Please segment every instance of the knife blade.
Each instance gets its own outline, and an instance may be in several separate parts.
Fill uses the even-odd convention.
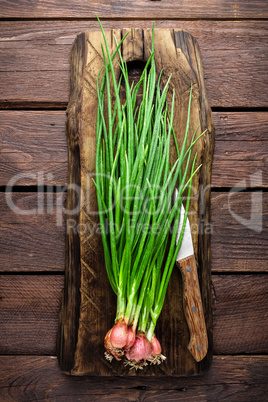
[[[181,245],[176,259],[176,263],[181,272],[183,281],[183,299],[184,311],[190,334],[190,341],[188,345],[188,349],[197,362],[201,361],[206,356],[208,348],[208,340],[201,296],[195,259],[190,223],[187,216],[185,229]],[[183,204],[181,204],[181,209],[179,225],[177,233],[176,244],[178,244],[183,224],[185,214],[185,210]],[[175,197],[176,199],[178,193],[176,189]]]

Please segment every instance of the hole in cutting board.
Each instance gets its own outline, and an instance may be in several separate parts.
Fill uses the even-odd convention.
[[[146,63],[140,60],[134,61],[127,62],[127,67],[129,79],[130,87],[132,84],[132,82],[134,82],[134,86],[137,84],[145,67]],[[121,88],[121,95],[123,100],[125,100],[125,83],[123,78],[122,77]],[[140,105],[142,97],[142,85],[138,92],[137,101],[137,105]],[[148,73],[149,71],[150,67],[149,69],[148,67]]]

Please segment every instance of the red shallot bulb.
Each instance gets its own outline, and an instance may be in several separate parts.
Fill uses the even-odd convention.
[[[104,344],[106,351],[105,356],[107,360],[112,361],[113,357],[119,362],[124,354],[124,351],[114,348],[111,343],[110,338],[111,333],[113,328],[111,328],[107,333],[104,340]]]
[[[138,363],[142,360],[146,360],[147,359],[151,356],[152,348],[150,343],[146,337],[147,336],[143,333],[139,333],[134,344],[130,350],[125,354],[128,359]]]
[[[128,335],[127,342],[125,346],[125,350],[127,351],[128,350],[134,345],[136,337],[136,335],[135,331],[134,331],[132,326],[129,326],[128,329]]]
[[[157,356],[161,354],[161,346],[158,340],[155,335],[154,336],[151,342],[152,350],[152,354],[153,356]]]
[[[116,323],[112,329],[110,336],[110,341],[113,347],[119,349],[120,349],[124,348],[127,342],[128,338],[128,329],[127,325],[124,320],[125,319],[120,318]]]

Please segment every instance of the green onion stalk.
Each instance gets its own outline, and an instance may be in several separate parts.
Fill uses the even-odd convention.
[[[106,269],[110,284],[117,297],[117,308],[114,326],[107,333],[104,341],[106,358],[120,360],[124,355],[130,367],[141,368],[149,362],[158,364],[166,358],[161,354],[161,346],[155,335],[155,327],[163,306],[168,285],[183,236],[190,198],[192,179],[199,167],[195,169],[196,155],[191,159],[192,148],[200,136],[195,139],[196,129],[187,148],[189,130],[192,90],[191,85],[186,127],[182,147],[179,151],[173,124],[175,97],[175,89],[169,107],[167,97],[171,75],[162,86],[162,71],[157,78],[154,56],[154,26],[152,33],[151,55],[136,85],[129,83],[127,64],[123,59],[120,48],[126,36],[118,43],[114,53],[110,54],[106,38],[102,26],[99,20],[105,46],[101,45],[104,63],[97,80],[98,102],[96,133],[96,152],[95,183]],[[178,243],[176,239],[180,217],[181,204],[184,198],[186,204],[183,228]],[[170,144],[173,137],[178,155],[173,165],[170,160]],[[114,69],[114,59],[117,54],[122,77],[117,82]],[[123,80],[125,84],[125,100],[121,101],[120,88]],[[137,98],[138,91],[142,91],[142,100],[138,105]],[[174,201],[174,190],[178,188],[178,195]],[[112,92],[116,100],[112,103]]]

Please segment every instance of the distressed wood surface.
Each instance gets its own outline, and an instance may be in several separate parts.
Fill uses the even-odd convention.
[[[197,362],[201,361],[206,356],[208,349],[208,342],[206,326],[204,316],[199,284],[197,268],[194,255],[176,261],[176,263],[180,270],[182,275],[183,289],[183,303],[185,315],[190,334],[190,341],[188,345],[188,349]]]
[[[48,0],[45,2],[38,0],[33,3],[29,1],[16,0],[16,7],[8,1],[2,1],[0,18],[52,18],[56,19],[69,18],[91,18],[95,19],[95,12],[102,18],[117,18],[135,19],[144,18],[145,15],[150,18],[163,18],[167,19],[184,18],[228,18],[232,19],[245,18],[268,18],[267,8],[265,0],[255,0],[255,2],[239,0],[232,6],[228,0],[213,1],[201,0],[191,3],[191,7],[183,1],[178,8],[175,0],[157,1],[136,0],[128,1],[120,1],[110,0],[105,2],[102,0],[96,0],[90,4],[85,0],[74,0],[60,1]]]
[[[64,375],[59,370],[56,356],[0,356],[0,397],[7,402],[37,400],[59,400],[72,401],[78,398],[83,401],[93,400],[98,401],[124,401],[128,400],[143,401],[158,400],[156,401],[200,400],[198,401],[217,400],[239,401],[252,400],[265,401],[268,390],[267,380],[268,368],[268,356],[214,356],[210,371],[197,377],[180,378],[164,377],[161,382],[158,378],[142,378],[133,377],[129,378],[93,377],[75,377],[71,378]]]
[[[10,179],[13,179],[13,185],[32,185],[37,185],[38,180],[41,180],[40,185],[45,184],[58,184],[62,185],[67,184],[68,172],[67,160],[68,156],[67,145],[65,131],[65,112],[16,111],[9,112],[5,111],[0,111],[1,128],[0,135],[0,186],[7,185]],[[31,164],[36,166],[31,168]]]
[[[69,176],[75,173],[76,179],[70,182],[79,185],[81,179],[81,211],[76,225],[67,230],[66,266],[65,287],[59,322],[58,345],[57,351],[61,368],[66,372],[73,375],[94,374],[104,375],[127,374],[129,370],[123,364],[109,363],[103,359],[103,340],[106,333],[112,326],[115,317],[110,307],[116,301],[107,279],[101,237],[98,228],[96,189],[91,179],[95,171],[97,97],[96,86],[98,72],[103,66],[101,51],[102,35],[100,31],[87,31],[76,37],[71,54],[71,78],[70,99],[68,107],[67,134],[69,150]],[[202,214],[202,219],[206,222],[210,222],[210,191],[211,169],[214,146],[214,127],[211,110],[207,101],[200,50],[195,39],[188,32],[164,29],[155,31],[155,62],[157,75],[163,70],[162,79],[164,83],[172,73],[167,98],[170,103],[172,98],[172,89],[176,87],[176,92],[173,122],[180,150],[183,142],[181,134],[185,130],[190,87],[193,82],[193,100],[191,106],[190,133],[198,127],[197,136],[206,130],[205,134],[194,146],[192,154],[197,154],[196,166],[203,165],[192,180],[192,197],[189,216],[190,221],[197,226]],[[162,321],[170,324],[158,334],[163,350],[167,350],[167,360],[159,366],[148,366],[143,370],[142,375],[180,375],[197,373],[209,367],[212,351],[212,327],[210,261],[210,232],[199,233],[193,230],[192,235],[197,260],[201,292],[209,344],[208,353],[200,364],[195,361],[187,349],[188,328],[184,315],[182,304],[175,290],[182,287],[181,280],[175,270],[168,290],[162,314]],[[152,30],[131,29],[122,47],[123,59],[127,61],[147,61],[150,56]],[[118,42],[129,29],[106,31],[110,54],[116,47],[115,36]],[[73,243],[68,238],[73,236],[80,239],[80,258],[75,252]],[[70,324],[70,305],[75,307],[76,312]],[[119,79],[120,70],[118,64],[114,63],[116,79]],[[171,158],[175,159],[175,144],[171,145]],[[85,229],[78,234],[77,224]],[[67,346],[65,341],[72,338],[71,345]],[[70,190],[67,199],[76,190]],[[188,147],[191,142],[190,136],[187,141]],[[73,149],[74,145],[77,149],[75,156]],[[200,188],[206,188],[202,195]],[[182,337],[176,336],[179,330]],[[70,219],[66,220],[69,228]]]
[[[65,199],[64,193],[53,194],[53,193],[16,193],[0,194],[0,205],[2,213],[2,225],[0,233],[0,271],[7,272],[64,271],[64,235],[65,231],[64,218],[62,211]],[[268,234],[268,193],[256,192],[221,193],[212,193],[211,207],[212,219],[211,225],[212,235],[212,272],[267,272],[268,248],[267,250]],[[7,201],[12,203],[20,214],[11,210],[7,203],[6,197],[10,197]],[[255,207],[251,215],[252,202]],[[209,229],[209,226],[204,225],[204,229]],[[254,227],[249,227],[251,222]],[[33,211],[29,215],[27,211]]]
[[[63,193],[53,194],[52,192],[46,193],[41,192],[39,193],[0,193],[0,204],[2,215],[0,237],[0,261],[1,271],[10,271],[10,267],[13,272],[27,271],[64,271],[65,232],[64,219],[62,212],[62,208],[66,195]]]
[[[64,284],[64,275],[51,275],[2,275],[0,285],[1,298],[0,303],[0,321],[1,329],[0,354],[52,355],[56,354],[56,336],[61,294]],[[212,276],[213,290],[213,348],[215,354],[255,354],[268,353],[268,340],[267,336],[268,326],[267,308],[268,298],[268,276],[263,274],[249,275],[244,274],[214,275]],[[172,335],[165,328],[173,323],[166,320],[163,312],[156,330],[157,337],[165,329],[167,338]],[[165,349],[170,339],[167,339],[164,346],[164,353],[173,354],[171,350]],[[176,292],[179,302],[182,298],[182,293],[177,288]],[[186,333],[186,348],[189,340],[189,335]],[[177,336],[185,336],[182,332],[178,331]],[[100,353],[103,357],[104,346]]]
[[[22,175],[13,180],[15,185],[38,185],[38,180],[47,185],[66,185],[68,172],[67,154],[67,146],[65,132],[65,126],[66,116],[64,111],[13,111],[0,111],[1,128],[0,135],[0,185],[5,186],[14,175]],[[215,148],[212,172],[212,187],[223,187],[242,186],[241,181],[246,180],[246,187],[268,187],[267,159],[268,149],[267,133],[268,117],[268,112],[213,112],[216,133],[215,140]],[[261,175],[255,176],[259,171],[263,171]]]
[[[63,107],[67,105],[69,84],[69,55],[72,43],[78,33],[83,30],[90,29],[98,29],[97,21],[36,21],[2,21],[0,30],[0,106],[5,107]],[[268,107],[268,87],[267,72],[268,68],[267,45],[267,25],[265,21],[172,21],[158,20],[155,28],[169,28],[182,29],[188,31],[197,38],[203,57],[206,85],[208,93],[208,99],[212,107]],[[135,21],[103,21],[105,29],[129,27],[151,28],[153,20]],[[157,2],[150,2],[155,6]]]
[[[65,265],[64,288],[61,299],[66,301],[65,308],[60,310],[59,317],[59,322],[64,322],[64,325],[58,327],[57,340],[57,353],[59,357],[64,355],[66,359],[66,364],[73,367],[74,363],[74,358],[78,337],[77,338],[79,323],[79,314],[81,299],[81,291],[82,287],[81,280],[81,254],[79,233],[75,230],[70,230],[66,226],[65,235]],[[68,187],[66,197],[66,209],[71,216],[70,218],[75,223],[75,227],[78,226],[80,218],[80,208],[78,208],[80,201],[80,191],[82,184],[81,176],[80,149],[78,141],[79,121],[78,117],[81,111],[80,105],[74,102],[78,95],[77,91],[80,91],[82,76],[82,70],[83,66],[79,63],[83,47],[77,46],[72,53],[70,59],[72,80],[70,83],[70,91],[73,95],[73,99],[70,99],[68,111],[68,119],[66,123],[66,133],[71,134],[66,136],[68,148],[68,161],[69,165],[68,174]],[[68,269],[70,267],[76,267],[72,270]],[[67,332],[68,336],[64,336]]]
[[[257,266],[267,272],[268,250],[267,246],[268,236],[268,192],[257,191],[253,193],[243,193],[213,194],[212,205],[212,265],[215,271],[224,271],[234,272],[237,270],[255,272]]]
[[[190,5],[182,3],[179,8],[173,1],[98,2],[72,1],[72,5],[68,2],[33,2],[17,0],[16,3],[2,0],[0,8],[2,18],[19,18],[21,21],[1,21],[0,32],[0,107],[21,108],[20,117],[11,115],[6,120],[1,118],[1,133],[3,121],[8,122],[4,129],[6,138],[4,156],[0,142],[0,185],[5,185],[12,175],[21,172],[35,172],[53,173],[55,184],[67,184],[66,149],[64,133],[64,111],[59,126],[53,112],[48,116],[54,126],[49,124],[47,112],[39,111],[32,121],[35,131],[31,129],[31,117],[25,109],[52,108],[65,108],[68,100],[69,52],[76,34],[83,30],[97,28],[94,11],[107,18],[103,23],[106,29],[123,27],[127,24],[119,18],[141,18],[127,21],[128,26],[147,28],[151,27],[153,18],[161,28],[173,27],[187,30],[197,38],[202,51],[209,102],[214,107],[267,107],[267,21],[251,18],[267,18],[267,7],[264,1],[245,2],[213,1],[208,5],[202,0]],[[55,356],[0,356],[0,399],[10,401],[47,400],[155,400],[248,400],[265,401],[267,397],[267,356],[214,356],[210,372],[197,378],[135,378],[121,379],[109,377],[96,378],[69,378],[60,372]],[[64,230],[55,226],[55,212],[42,216],[16,216],[8,211],[1,199],[1,231],[0,266],[8,271],[50,271],[51,286],[55,281],[59,289],[55,291],[45,290],[50,296],[43,313],[38,300],[44,296],[38,288],[44,276],[35,275],[36,284],[29,314],[25,300],[29,295],[29,289],[25,293],[23,285],[16,287],[10,302],[19,297],[16,309],[9,308],[5,315],[5,323],[15,326],[18,321],[23,327],[22,342],[18,332],[12,340],[12,330],[7,331],[13,350],[28,342],[28,346],[17,353],[55,353],[55,338],[59,293],[63,285],[63,278],[52,273],[63,270],[64,250]],[[251,174],[260,169],[264,172],[258,186],[267,183],[266,160],[262,151],[266,145],[267,121],[266,115],[242,113],[223,113],[214,113],[217,136],[213,172],[213,184],[226,187],[232,186],[244,179],[249,187]],[[212,239],[212,269],[217,271],[246,272],[267,271],[267,232],[257,233],[242,225],[228,212],[228,194],[215,193],[212,200],[212,217],[214,224]],[[214,303],[215,317],[223,303],[228,311],[219,331],[214,332],[216,351],[238,354],[241,349],[233,340],[234,331],[229,336],[225,318],[249,347],[245,335],[250,342],[264,334],[265,326],[258,326],[247,332],[252,323],[248,311],[259,317],[260,302],[249,303],[243,313],[244,298],[252,294],[251,289],[262,285],[257,274],[244,281],[242,274],[239,286],[243,288],[242,300],[236,293],[234,304],[239,307],[240,331],[236,320],[230,323],[234,308],[228,300],[229,282],[222,293],[217,292],[219,303]],[[250,218],[251,194],[238,194],[233,209],[245,218]],[[14,194],[16,201],[27,208],[36,206],[36,194]],[[23,332],[28,330],[23,318],[35,320],[25,339]],[[36,184],[36,178],[27,177],[18,185]],[[267,194],[263,194],[263,206],[267,220]],[[220,349],[217,343],[221,336],[223,331],[225,345]],[[67,21],[45,19],[54,17],[59,18],[73,18]],[[39,17],[43,20],[23,20],[24,16],[31,19]],[[51,327],[51,319],[54,333],[47,335]],[[15,282],[19,275],[9,277]],[[221,165],[228,160],[223,171]],[[36,318],[41,312],[41,321]],[[213,18],[204,21],[199,18]],[[261,300],[267,300],[265,293]],[[29,142],[29,132],[33,138]],[[222,143],[218,143],[219,133]],[[228,21],[219,19],[233,18]]]
[[[213,281],[215,297],[213,314],[215,318],[214,323],[214,353],[231,354],[266,353],[265,351],[268,345],[268,337],[267,339],[268,327],[267,301],[268,295],[268,276],[260,274],[258,275],[229,275],[214,276]]]
[[[268,113],[264,112],[252,113],[254,112],[242,113],[228,113],[222,112],[213,114],[216,130],[216,136],[212,175],[212,183],[213,187],[268,187],[268,148],[267,127]]]

